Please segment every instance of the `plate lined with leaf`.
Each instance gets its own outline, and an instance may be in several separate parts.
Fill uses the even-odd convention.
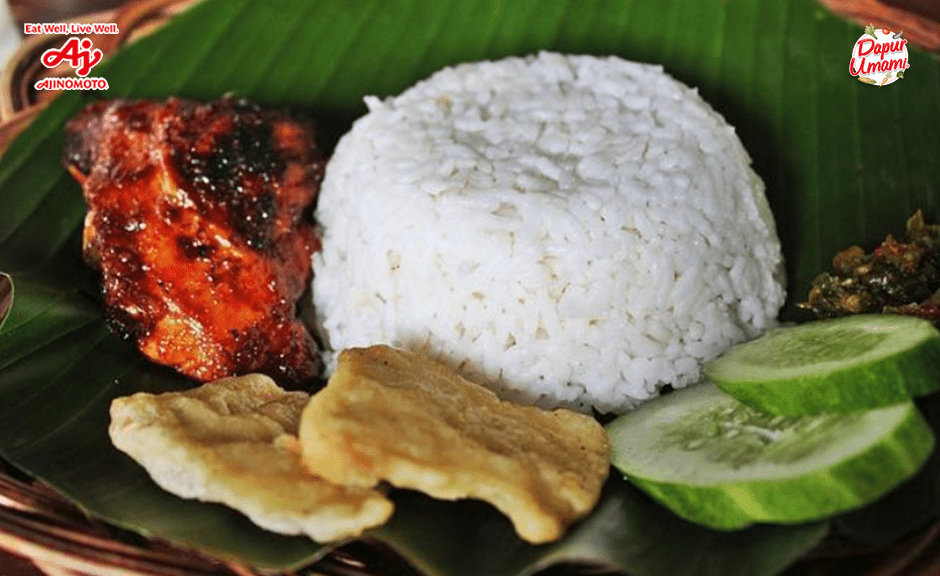
[[[860,30],[836,18],[809,0],[712,0],[684,3],[549,0],[540,2],[374,0],[353,4],[340,0],[304,1],[206,0],[95,68],[112,86],[106,93],[65,93],[52,103],[0,159],[0,267],[12,280],[12,306],[0,329],[0,456],[59,491],[93,515],[117,525],[260,569],[285,571],[309,564],[330,551],[310,540],[267,533],[225,507],[177,499],[159,490],[138,466],[111,447],[106,433],[110,399],[138,391],[160,392],[191,387],[192,382],[143,360],[133,347],[109,332],[97,301],[96,277],[81,261],[80,232],[85,209],[80,190],[61,166],[65,121],[84,105],[100,97],[190,98],[206,100],[231,92],[267,105],[296,107],[314,118],[328,149],[364,110],[363,95],[393,95],[445,65],[545,50],[606,55],[663,65],[667,72],[693,87],[736,128],[767,188],[787,261],[789,300],[782,317],[796,319],[795,306],[832,254],[851,244],[873,245],[919,207],[932,222],[940,219],[940,141],[936,137],[940,107],[940,65],[927,55],[911,50],[911,69],[903,81],[881,91],[860,84],[846,73],[848,56]],[[397,512],[390,523],[367,536],[393,548],[428,576],[528,574],[560,561],[588,562],[639,575],[776,575],[812,549],[832,530],[872,539],[887,537],[866,527],[886,525],[879,518],[898,518],[883,504],[825,523],[785,527],[760,526],[733,533],[713,532],[676,518],[616,476],[609,480],[597,509],[558,543],[534,547],[518,540],[508,522],[488,506],[474,502],[441,503],[407,491],[393,492]],[[935,483],[914,481],[890,498],[938,500]],[[898,521],[888,532],[893,538],[919,526]],[[933,504],[918,519],[921,524],[940,514]]]

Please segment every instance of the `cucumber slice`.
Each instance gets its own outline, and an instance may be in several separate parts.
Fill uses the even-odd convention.
[[[856,315],[773,330],[753,341],[736,346],[704,367],[705,377],[742,402],[762,411],[778,414],[795,415],[858,411],[901,402],[940,390],[940,333],[930,322],[912,317],[896,315]]]
[[[915,473],[931,454],[935,437],[913,403],[909,402],[863,412],[797,417],[765,414],[755,411],[708,383],[677,391],[650,402],[608,424],[613,463],[629,480],[683,518],[720,530],[740,529],[757,522],[790,524],[820,519],[867,504]]]

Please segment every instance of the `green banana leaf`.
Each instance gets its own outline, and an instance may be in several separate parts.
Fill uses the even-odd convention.
[[[694,87],[735,126],[766,185],[787,260],[790,295],[782,317],[797,319],[796,304],[836,250],[855,243],[869,247],[889,232],[899,232],[910,213],[922,207],[929,221],[940,221],[940,64],[913,49],[905,79],[882,89],[861,84],[847,73],[852,46],[863,30],[830,15],[811,0],[579,0],[447,0],[436,2],[413,0],[207,0],[181,15],[175,21],[94,69],[112,86],[106,93],[68,93],[58,98],[0,158],[0,267],[12,280],[13,306],[0,327],[0,456],[30,474],[47,482],[93,514],[121,526],[266,569],[287,570],[309,563],[329,550],[306,539],[282,537],[262,531],[225,507],[178,499],[159,490],[138,466],[111,447],[106,432],[110,399],[141,390],[155,392],[185,388],[193,383],[143,360],[132,346],[109,333],[97,304],[95,277],[80,261],[80,231],[85,208],[79,188],[60,166],[64,121],[82,106],[100,96],[213,98],[229,92],[248,96],[266,105],[299,107],[315,118],[327,149],[364,110],[363,95],[392,95],[447,64],[544,50],[613,55],[663,65],[669,73]],[[390,546],[430,576],[527,574],[558,561],[589,561],[639,575],[776,575],[816,545],[830,530],[828,522],[789,527],[760,526],[736,533],[716,533],[675,518],[618,477],[612,477],[595,512],[559,542],[537,547],[518,541],[507,521],[486,504],[439,502],[405,490],[392,493],[398,509],[390,524],[367,535]],[[860,526],[876,514],[836,525]]]

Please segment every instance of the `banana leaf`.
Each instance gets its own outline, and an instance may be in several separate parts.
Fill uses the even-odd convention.
[[[796,304],[836,250],[855,243],[870,247],[921,207],[929,221],[940,220],[940,65],[930,56],[913,50],[905,79],[882,89],[862,84],[846,72],[851,49],[862,30],[836,18],[810,0],[630,0],[619,2],[600,0],[445,0],[433,3],[416,0],[206,0],[93,70],[112,86],[106,93],[65,93],[46,109],[0,160],[0,267],[12,285],[12,305],[0,328],[0,456],[62,492],[92,514],[120,526],[268,570],[289,570],[313,561],[330,549],[305,539],[267,534],[225,507],[178,499],[159,490],[138,466],[111,447],[106,432],[110,399],[138,391],[156,392],[186,388],[194,383],[142,359],[133,346],[110,333],[99,309],[95,276],[80,261],[80,231],[85,208],[79,188],[60,166],[64,122],[82,106],[100,97],[185,97],[208,100],[230,92],[267,105],[301,108],[315,119],[327,150],[364,110],[363,95],[393,95],[447,64],[546,50],[607,55],[663,65],[668,73],[696,88],[737,130],[766,185],[787,261],[789,297],[781,317],[797,319]],[[796,526],[760,526],[734,533],[718,533],[681,521],[614,475],[607,484],[599,507],[560,542],[536,547],[520,542],[503,516],[478,502],[439,502],[405,490],[392,493],[398,510],[389,524],[367,535],[392,547],[430,576],[528,574],[559,561],[588,561],[639,575],[776,575],[819,543],[831,527],[825,522]]]

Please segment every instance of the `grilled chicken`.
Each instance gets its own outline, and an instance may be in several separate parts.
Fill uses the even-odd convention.
[[[115,100],[89,105],[68,123],[65,165],[81,184],[88,207],[83,236],[84,258],[102,272],[104,306],[112,326],[135,343],[146,356],[201,382],[248,372],[262,372],[282,382],[300,382],[315,376],[321,368],[314,341],[296,314],[296,303],[311,278],[311,254],[320,247],[313,225],[305,218],[320,186],[324,164],[309,125],[281,112],[265,111],[244,100],[223,99],[207,104],[171,98],[168,102]]]

